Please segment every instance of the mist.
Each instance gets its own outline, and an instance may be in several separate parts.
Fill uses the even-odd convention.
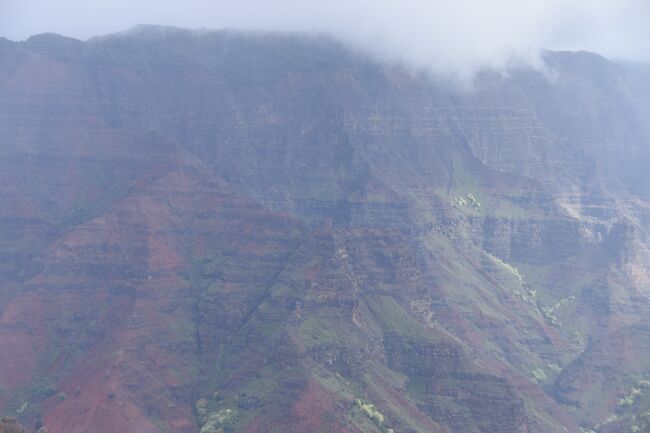
[[[162,24],[190,28],[219,29],[224,27],[256,30],[324,32],[390,60],[440,73],[469,77],[480,68],[506,69],[513,61],[539,65],[537,48],[561,50],[586,50],[600,53],[611,58],[645,61],[650,59],[647,41],[650,36],[650,3],[646,0],[518,0],[494,0],[489,2],[474,0],[333,0],[325,2],[318,0],[176,0],[172,1],[134,0],[93,1],[75,0],[0,0],[0,35],[15,40],[23,40],[36,33],[53,32],[82,39],[123,30],[138,24]]]

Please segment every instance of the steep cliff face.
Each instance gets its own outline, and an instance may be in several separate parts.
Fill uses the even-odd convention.
[[[192,432],[407,432],[476,433],[614,431],[615,426],[632,426],[645,401],[643,381],[650,372],[648,250],[648,162],[650,73],[641,66],[616,64],[588,53],[545,53],[548,71],[513,70],[508,77],[483,72],[471,92],[368,58],[325,38],[225,31],[198,33],[175,29],[149,27],[83,42],[54,35],[40,35],[20,43],[0,39],[0,345],[0,410],[55,433]]]

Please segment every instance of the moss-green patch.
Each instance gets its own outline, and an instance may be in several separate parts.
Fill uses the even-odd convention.
[[[169,325],[176,339],[184,341],[196,339],[196,327],[194,323],[190,318],[182,317],[176,317],[169,321]]]
[[[305,320],[301,321],[297,328],[302,343],[307,347],[313,347],[324,343],[336,341],[340,338],[331,322],[323,319],[311,313]]]
[[[559,300],[553,304],[549,306],[545,307],[540,305],[540,311],[545,319],[552,325],[559,327],[563,326],[556,314],[557,311],[564,306],[575,301],[576,300],[575,296],[571,295],[567,297]]]
[[[393,433],[393,429],[389,428],[385,425],[385,416],[376,408],[374,404],[368,402],[361,399],[355,399],[355,405],[361,413],[368,417],[377,427],[382,433]]]
[[[499,258],[488,252],[485,252],[491,260],[502,268],[507,272],[512,275],[512,277],[516,280],[518,284],[523,285],[524,283],[524,279],[522,275],[517,268],[513,265],[505,262]]]
[[[409,336],[422,338],[426,340],[432,338],[434,334],[425,332],[421,324],[400,305],[396,301],[393,297],[381,295],[379,296],[366,296],[366,300],[370,309],[371,309],[375,318],[383,329]]]

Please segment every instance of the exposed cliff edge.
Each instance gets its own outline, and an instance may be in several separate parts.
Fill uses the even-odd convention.
[[[531,69],[517,69],[504,76],[486,71],[480,74],[471,93],[359,54],[332,40],[304,35],[254,34],[234,31],[202,32],[142,26],[136,31],[82,41],[46,34],[19,43],[0,39],[0,350],[0,413],[12,414],[33,431],[43,426],[51,433],[282,432],[573,433],[639,427],[650,393],[645,384],[650,373],[650,296],[648,228],[650,221],[650,73],[644,66],[619,64],[590,53],[543,53],[553,78]]]

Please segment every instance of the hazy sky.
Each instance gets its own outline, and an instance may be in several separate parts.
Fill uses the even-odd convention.
[[[19,41],[40,32],[54,32],[82,38],[123,30],[137,24],[167,24],[192,28],[220,28],[227,27],[268,30],[326,31],[386,56],[406,62],[440,71],[471,71],[477,67],[489,65],[499,67],[504,65],[512,52],[527,53],[529,47],[542,47],[554,49],[582,49],[599,52],[611,57],[650,61],[650,0],[211,0],[0,0],[0,35]]]

